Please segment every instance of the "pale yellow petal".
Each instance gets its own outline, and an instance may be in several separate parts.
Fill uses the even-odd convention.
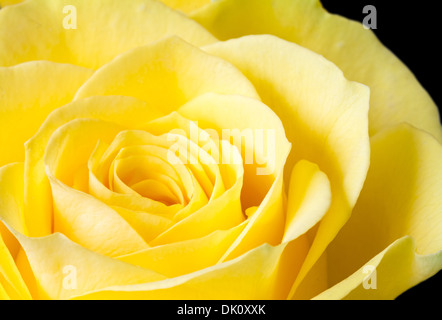
[[[313,298],[318,300],[339,299],[362,300],[379,300],[394,299],[402,293],[420,282],[429,278],[442,269],[442,251],[440,250],[434,254],[422,255],[417,254],[415,242],[412,237],[406,236],[395,241],[384,250],[367,262],[358,270],[344,280]]]
[[[0,167],[0,219],[16,230],[23,233],[27,233],[27,229],[24,222],[23,207],[23,192],[24,188],[23,183],[23,175],[24,167],[23,163],[14,163]]]
[[[24,281],[8,248],[3,240],[1,232],[0,235],[0,299],[2,299],[2,295],[1,290],[5,296],[9,297],[14,300],[19,299],[31,299],[30,293]],[[4,224],[4,221],[0,219],[0,224]]]
[[[6,291],[0,283],[0,300],[10,300],[10,298],[7,293]]]
[[[298,238],[298,242],[302,240],[308,251],[313,242],[312,237],[316,236],[317,229],[321,220],[329,209],[331,202],[331,193],[329,180],[325,174],[319,170],[318,166],[305,160],[301,160],[295,166],[291,174],[288,197],[286,224],[283,242],[291,241]],[[305,278],[307,271],[314,272],[318,276],[314,278],[314,283],[308,283],[316,288],[326,288],[323,279],[327,272],[320,260],[309,270],[310,266],[301,261],[299,263],[297,276],[288,295],[289,299],[294,297],[295,294],[299,295],[299,285]],[[305,252],[305,258],[308,252]]]
[[[163,232],[169,227],[171,226],[171,220],[167,218],[160,215],[155,214],[151,214],[147,212],[139,211],[134,211],[126,208],[120,207],[112,206],[112,209],[119,213],[120,216],[128,222],[131,226],[144,240],[147,243],[156,237]]]
[[[318,223],[329,209],[331,201],[331,195],[330,184],[326,175],[319,170],[318,166],[305,160],[302,160],[297,163],[292,171],[289,188],[287,208],[286,224],[284,233],[283,242],[292,240],[303,234]]]
[[[370,121],[370,134],[372,135],[391,125],[403,122],[407,122],[430,133],[442,143],[442,132],[437,108],[431,98],[407,67],[378,40],[372,30],[365,29],[362,24],[336,15],[331,15],[323,9],[319,0],[220,0],[213,3],[192,14],[193,18],[221,40],[225,40],[251,34],[271,34],[317,52],[340,68],[348,79],[365,84],[371,88],[369,117]],[[249,53],[243,56],[249,58]]]
[[[231,261],[204,269],[190,274],[162,281],[131,286],[115,286],[78,296],[79,299],[198,299],[243,299],[262,299],[281,298],[287,290],[287,279],[278,273],[282,268],[279,263],[284,246],[274,247],[263,245],[263,246]]]
[[[442,236],[440,231],[442,227],[442,204],[440,200],[440,190],[442,190],[442,147],[431,135],[407,125],[403,124],[382,132],[371,138],[372,151],[371,164],[364,187],[350,219],[330,247],[327,253],[329,264],[329,278],[330,284],[334,284],[344,279],[377,254],[396,240],[405,236],[410,236],[416,241],[410,254],[429,255],[433,254],[442,249]],[[420,272],[416,265],[414,271],[416,275]],[[398,290],[409,289],[398,286]],[[422,281],[426,273],[422,273]]]
[[[169,277],[174,277],[182,275],[207,268],[217,264],[221,257],[245,227],[247,221],[227,230],[219,230],[200,238],[161,245],[131,254],[118,257],[116,259],[156,271]]]
[[[240,94],[257,98],[256,91],[247,79],[235,68],[229,63],[221,59],[209,55],[197,48],[176,37],[171,37],[149,45],[140,47],[123,54],[96,72],[79,90],[76,95],[76,99],[99,95],[103,96],[112,95],[122,95],[135,97],[148,102],[159,110],[167,114],[192,98],[207,92],[215,92],[225,94]]]
[[[214,42],[215,38],[211,34],[198,24],[184,15],[169,8],[158,1],[150,0],[134,0],[125,2],[118,0],[74,0],[67,2],[59,0],[30,0],[15,6],[7,6],[0,11],[0,66],[7,66],[14,65],[25,61],[44,60],[73,64],[89,68],[96,69],[109,62],[118,55],[129,50],[158,40],[166,36],[176,35],[198,46]]]
[[[36,238],[29,238],[19,233],[15,233],[26,254],[30,266],[35,277],[40,296],[45,299],[65,299],[92,290],[103,288],[108,286],[117,285],[143,283],[164,279],[165,277],[155,272],[128,264],[96,253],[88,250],[73,242],[61,234],[56,233],[46,237]]]
[[[201,8],[208,4],[212,3],[211,2],[210,0],[160,0],[169,7],[183,12],[185,13],[189,13],[196,10]]]
[[[35,134],[40,126],[51,111],[71,101],[79,87],[91,76],[92,71],[88,69],[64,64],[60,64],[44,61],[38,61],[21,64],[14,67],[0,67],[0,166],[11,162],[24,161],[24,143]]]
[[[285,219],[282,176],[282,171],[276,178],[274,183],[258,208],[249,219],[249,221],[246,227],[219,261],[226,261],[237,257],[262,244],[267,244],[276,245],[280,243],[283,235]]]
[[[14,260],[20,250],[20,246],[13,235],[8,228],[13,228],[22,232],[26,231],[23,219],[23,163],[15,163],[4,166],[0,168],[0,258],[0,287],[3,289],[5,296],[15,299],[29,299],[31,296],[27,287],[22,278]]]
[[[0,7],[4,7],[8,5],[11,5],[19,3],[23,1],[24,0],[1,0],[0,3]]]

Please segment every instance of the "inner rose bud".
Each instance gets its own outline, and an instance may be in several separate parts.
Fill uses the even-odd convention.
[[[46,172],[51,183],[54,207],[53,232],[60,232],[87,248],[111,256],[119,256],[161,245],[205,237],[219,230],[244,229],[244,223],[257,209],[252,203],[260,204],[275,180],[276,156],[274,149],[277,144],[275,128],[255,130],[244,128],[220,129],[214,126],[204,129],[198,127],[198,121],[190,120],[185,117],[197,105],[210,103],[211,95],[194,100],[181,108],[181,112],[173,112],[165,116],[143,122],[140,128],[126,130],[113,123],[88,119],[74,119],[59,127],[50,137],[45,158]],[[93,206],[83,209],[65,200],[70,198],[81,198]],[[118,233],[118,244],[103,225],[114,225],[111,230]],[[90,241],[91,230],[102,239],[98,245],[98,241]],[[208,117],[200,123],[210,126]],[[249,100],[240,97],[238,103]],[[256,105],[266,106],[256,101]]]
[[[82,191],[82,196],[89,196],[91,201],[100,200],[124,218],[122,224],[128,224],[133,227],[145,242],[146,247],[203,236],[219,229],[232,228],[245,220],[240,200],[241,188],[243,184],[243,161],[237,148],[225,140],[212,142],[221,147],[214,152],[223,157],[226,153],[229,159],[223,158],[221,165],[199,145],[182,135],[173,134],[176,139],[171,139],[171,132],[155,132],[161,122],[161,128],[177,125],[182,125],[180,129],[189,131],[191,122],[176,113],[167,116],[146,124],[146,130],[135,130],[121,131],[114,135],[114,127],[110,128],[106,135],[106,125],[93,122],[73,120],[62,127],[51,139],[47,148],[52,150],[45,159],[48,174],[54,187],[73,187],[69,192]],[[58,198],[54,192],[54,232],[60,232],[73,237],[80,243],[87,247],[87,241],[75,226],[77,221],[82,221],[82,228],[96,228],[92,224],[88,226],[80,216],[81,212],[75,209],[76,217],[72,219],[72,206],[66,206],[65,198]],[[81,127],[90,125],[94,126],[98,134],[95,148],[92,137],[83,134]],[[170,149],[177,144],[189,151],[184,154],[171,155]],[[216,202],[228,197],[226,204],[231,209],[221,214],[225,207]],[[72,150],[80,151],[70,163],[64,161],[65,157],[71,157]],[[143,245],[134,240],[134,233],[129,233],[128,237],[134,246]],[[208,215],[212,216],[210,224],[204,224],[201,219],[207,219]],[[84,144],[80,142],[82,138],[88,141]],[[200,141],[201,144],[207,145],[207,141]],[[95,219],[91,219],[89,223],[96,223]],[[73,137],[75,130],[79,136]],[[191,214],[194,218],[186,220]],[[150,127],[155,133],[149,133]],[[127,211],[134,211],[132,215]]]

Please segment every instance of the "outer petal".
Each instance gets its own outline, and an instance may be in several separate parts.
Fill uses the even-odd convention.
[[[13,228],[22,232],[27,232],[23,216],[23,163],[13,163],[0,168],[0,262],[0,285],[3,289],[5,297],[16,299],[27,299],[31,297],[30,293],[16,265],[16,260],[20,251],[20,246],[13,234],[10,232],[9,228]]]
[[[163,3],[172,8],[187,13],[189,13],[195,10],[199,9],[204,6],[211,3],[211,1],[209,0],[161,0]]]
[[[119,260],[143,267],[163,274],[169,277],[173,277],[178,276],[213,266],[218,263],[222,256],[233,242],[240,234],[247,222],[246,221],[228,230],[218,230],[206,236],[200,238],[177,242],[158,246],[144,250],[131,254],[118,257]]]
[[[24,161],[24,144],[38,129],[44,120],[51,111],[72,100],[79,87],[90,77],[93,71],[80,67],[43,61],[22,64],[14,67],[0,67],[0,166],[14,161]]]
[[[122,55],[95,73],[93,77],[80,88],[76,95],[76,99],[99,95],[122,95],[135,97],[148,102],[167,114],[186,102],[197,96],[207,92],[215,92],[223,94],[238,94],[258,98],[255,90],[248,80],[235,68],[227,62],[207,54],[176,37],[172,37],[147,46],[137,48]]]
[[[28,261],[36,280],[38,294],[38,298],[49,299],[65,299],[78,294],[92,290],[102,288],[111,285],[119,285],[131,283],[141,283],[161,280],[166,277],[152,271],[134,266],[93,252],[86,249],[71,241],[62,234],[56,233],[46,237],[38,238],[29,238],[15,231],[15,235],[22,246]]]
[[[325,174],[319,170],[318,166],[305,160],[301,160],[296,165],[292,171],[289,188],[286,223],[283,242],[289,241],[303,234],[306,230],[311,228],[321,221],[324,215],[329,209],[331,202],[331,193],[329,180]]]
[[[400,125],[378,134],[371,139],[372,149],[371,164],[365,184],[351,218],[330,247],[327,253],[329,265],[329,284],[337,283],[349,275],[370,259],[396,240],[406,235],[414,238],[416,243],[415,248],[406,249],[412,254],[429,255],[442,249],[442,205],[440,199],[440,192],[442,188],[442,146],[430,135],[407,125]],[[430,274],[419,269],[418,263],[411,269],[409,277],[421,281]],[[395,295],[417,283],[413,279],[407,287],[398,282],[398,291],[394,291]],[[428,263],[437,263],[430,268],[435,269],[442,269],[442,260],[439,258],[435,260],[431,258]]]
[[[327,177],[323,172],[319,170],[318,166],[306,160],[301,160],[295,166],[292,171],[290,180],[288,196],[286,224],[283,240],[285,242],[301,237],[305,244],[307,249],[311,248],[315,234],[321,220],[330,208],[332,195],[329,181]],[[292,299],[296,293],[297,296],[304,294],[305,288],[310,289],[310,287],[326,289],[326,271],[320,260],[312,269],[316,276],[309,282],[307,286],[301,287],[303,290],[301,294],[299,292],[299,285],[305,279],[306,271],[310,266],[303,261],[299,261],[298,269],[293,272],[299,272],[292,286],[287,298]],[[307,257],[308,252],[305,252],[305,257]],[[309,230],[307,234],[305,230]]]
[[[20,274],[15,263],[14,259],[18,254],[19,246],[14,237],[6,226],[11,226],[23,232],[25,229],[23,222],[23,163],[15,163],[0,168],[0,266],[0,299],[6,298],[19,299],[27,299],[31,298],[29,291]]]
[[[286,178],[295,163],[301,159],[306,159],[317,164],[330,180],[333,197],[330,209],[322,220],[301,274],[306,274],[349,217],[363,184],[369,164],[368,111],[368,88],[360,84],[347,81],[340,70],[322,57],[302,47],[271,36],[249,36],[208,46],[203,49],[231,62],[242,71],[254,85],[264,102],[274,110],[283,123],[288,139],[292,144],[292,150],[286,165]]]
[[[58,0],[30,0],[15,6],[4,7],[0,12],[0,65],[5,66],[14,65],[25,61],[40,60],[48,60],[58,62],[64,62],[95,69],[110,61],[116,56],[121,53],[171,35],[177,35],[190,42],[199,45],[210,43],[216,40],[202,27],[182,14],[174,11],[157,1],[149,0],[134,0],[125,2],[118,0],[97,0],[93,1],[81,0],[64,1]],[[77,21],[73,30],[73,20]],[[76,18],[71,17],[75,14]]]
[[[4,7],[8,5],[11,5],[19,3],[23,1],[24,0],[1,0],[0,3],[0,7]]]
[[[378,300],[393,299],[406,290],[424,280],[434,275],[441,269],[442,263],[442,251],[433,254],[425,255],[416,254],[416,250],[415,241],[411,238],[406,236],[397,240],[346,279],[320,294],[314,298],[322,300],[327,299],[354,299],[358,300],[365,299],[374,299]],[[369,286],[376,286],[372,288]]]
[[[407,122],[432,134],[442,142],[442,130],[439,122],[438,111],[433,101],[405,65],[383,46],[371,30],[364,29],[361,23],[355,22],[339,16],[328,14],[322,7],[319,0],[264,0],[260,1],[248,0],[220,0],[194,13],[193,18],[222,40],[253,34],[272,34],[310,49],[320,54],[337,65],[350,80],[357,81],[369,86],[371,90],[370,103],[370,134],[372,135],[393,124]]]
[[[23,207],[23,163],[13,163],[0,167],[0,219],[1,219],[16,230],[23,233],[27,233],[27,229],[24,222]]]
[[[10,300],[10,298],[7,293],[3,286],[3,285],[0,284],[0,300]]]
[[[17,267],[13,257],[7,247],[2,238],[2,236],[0,233],[0,301],[7,297],[17,300],[18,299],[31,299],[31,295],[28,288],[23,279],[18,268]],[[0,219],[0,223],[3,228],[3,223]],[[5,296],[2,298],[2,289]]]

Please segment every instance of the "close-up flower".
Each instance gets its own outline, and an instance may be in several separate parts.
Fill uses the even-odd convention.
[[[437,105],[409,68],[364,24],[327,11],[319,0],[88,0],[0,0],[0,299],[196,300],[394,299],[442,270],[442,129]]]

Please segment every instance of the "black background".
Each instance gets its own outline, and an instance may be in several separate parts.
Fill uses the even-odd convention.
[[[441,115],[442,98],[441,93],[441,82],[440,77],[442,69],[442,60],[441,50],[438,45],[441,41],[442,29],[441,23],[442,17],[442,11],[436,8],[437,1],[403,1],[381,0],[377,1],[367,0],[321,0],[322,4],[329,12],[337,14],[362,22],[365,16],[363,9],[365,5],[375,5],[377,14],[377,29],[373,30],[381,42],[395,54],[400,60],[406,64],[433,99],[438,107]],[[440,271],[437,275],[425,281],[398,297],[399,301],[434,300],[440,300],[441,295],[442,275]]]

